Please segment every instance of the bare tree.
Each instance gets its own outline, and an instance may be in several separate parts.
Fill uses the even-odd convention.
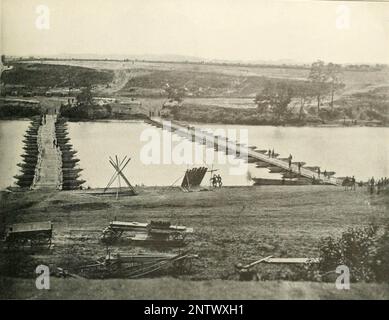
[[[330,85],[330,92],[331,98],[330,105],[332,109],[333,107],[334,97],[334,93],[338,90],[344,87],[344,83],[342,81],[342,69],[340,65],[331,63],[328,63],[326,67],[327,71],[327,81]]]
[[[292,99],[293,91],[290,85],[285,82],[281,82],[267,81],[262,91],[256,95],[255,102],[257,105],[259,111],[262,112],[268,107],[270,106],[278,121],[279,120],[288,113],[288,106]]]
[[[78,104],[82,105],[89,106],[93,104],[93,96],[91,90],[91,86],[89,85],[87,86],[81,90],[81,92],[76,96],[77,102]]]
[[[295,95],[297,101],[295,105],[299,106],[299,120],[302,120],[304,115],[305,107],[307,105],[312,101],[314,95],[314,91],[310,82],[306,81],[301,84],[295,87],[294,92],[294,97]]]
[[[321,100],[323,96],[324,94],[325,96],[327,86],[328,74],[326,66],[324,62],[320,60],[318,60],[311,65],[311,69],[308,78],[311,82],[312,86],[312,91],[316,97],[317,101],[317,111],[319,115],[320,109]]]

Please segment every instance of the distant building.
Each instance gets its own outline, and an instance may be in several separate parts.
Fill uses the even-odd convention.
[[[79,89],[75,89],[64,87],[62,88],[53,88],[46,91],[45,94],[47,96],[65,97],[70,96],[75,96],[81,92],[81,90]]]
[[[0,98],[0,101],[2,105],[7,105],[16,107],[31,106],[40,106],[40,102],[36,100],[20,99],[4,98]]]
[[[92,101],[93,101],[94,104],[102,106],[115,103],[119,102],[116,100],[118,99],[112,98],[98,97],[94,97]]]
[[[140,109],[142,105],[140,101],[131,101],[127,102],[123,102],[117,103],[119,102],[111,103],[109,105],[111,108],[111,112],[114,114],[130,114],[139,112],[139,108]]]

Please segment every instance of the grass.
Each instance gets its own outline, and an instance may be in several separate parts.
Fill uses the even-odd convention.
[[[286,282],[271,281],[259,282],[244,282],[215,280],[211,281],[184,281],[172,278],[168,278],[141,280],[97,280],[75,279],[61,279],[50,277],[50,290],[36,290],[34,279],[13,279],[0,277],[0,299],[75,299],[79,300],[88,299],[120,299],[161,300],[178,299],[182,300],[193,299],[227,300],[234,299],[352,299],[379,299],[385,300],[389,299],[389,285],[381,284],[351,284],[350,290],[337,290],[334,283]]]
[[[389,217],[386,204],[380,198],[370,196],[364,188],[354,192],[345,192],[340,188],[328,186],[270,186],[268,187],[230,187],[208,192],[184,193],[176,189],[159,187],[139,189],[140,195],[133,197],[124,197],[119,199],[81,194],[77,192],[57,192],[47,193],[31,192],[8,194],[2,196],[2,210],[0,220],[3,224],[49,220],[54,223],[54,248],[49,256],[33,257],[37,263],[48,261],[53,265],[74,270],[86,261],[93,261],[99,257],[104,256],[106,248],[99,240],[102,229],[113,219],[128,221],[149,221],[155,219],[171,220],[175,223],[193,227],[195,231],[187,247],[200,258],[195,261],[192,273],[182,277],[189,280],[229,279],[234,270],[234,264],[241,262],[251,262],[261,257],[271,255],[278,257],[314,257],[318,255],[318,243],[321,238],[331,235],[336,236],[349,227],[362,226],[374,222],[382,225],[388,223]],[[259,268],[262,279],[299,280],[298,270],[287,268],[271,268],[264,266]],[[115,252],[135,252],[153,250],[139,247],[131,247],[125,242],[111,248]],[[0,265],[0,270],[7,270],[7,256],[3,254]],[[32,272],[21,267],[20,274],[25,275]],[[14,266],[12,276],[18,275]],[[71,255],[72,261],[65,259]],[[22,207],[26,201],[29,205]]]
[[[81,87],[90,84],[90,85],[103,84],[111,82],[113,78],[113,71],[101,71],[88,68],[71,66],[63,66],[47,64],[36,64],[14,63],[12,69],[3,73],[1,79],[5,84],[12,85],[24,85],[27,87],[70,87]]]
[[[186,88],[188,94],[198,97],[252,97],[263,88],[267,77],[254,75],[238,76],[220,72],[194,71],[185,71],[174,69],[176,70],[151,70],[139,74],[132,77],[120,91],[120,93],[125,95],[132,91],[134,92],[134,95],[140,95],[135,90],[141,88],[151,90],[162,90],[168,83],[170,87],[178,88]],[[283,80],[292,83],[300,82],[301,81],[291,78]]]

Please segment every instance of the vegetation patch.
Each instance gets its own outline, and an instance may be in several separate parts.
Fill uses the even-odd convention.
[[[31,117],[40,115],[41,111],[39,104],[35,105],[33,105],[26,103],[21,102],[17,102],[10,100],[0,100],[0,119],[6,119],[25,118],[29,118]]]
[[[7,85],[23,85],[29,87],[83,87],[89,85],[105,84],[111,82],[113,78],[113,72],[106,70],[102,71],[90,68],[62,65],[17,63],[12,63],[13,68],[2,73],[1,78],[2,82]]]
[[[94,202],[90,203],[82,203],[72,204],[62,205],[61,208],[62,209],[66,211],[73,211],[92,210],[102,210],[110,208],[110,205],[106,203],[103,203]]]

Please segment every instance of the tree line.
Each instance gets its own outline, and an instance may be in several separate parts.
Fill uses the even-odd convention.
[[[272,112],[277,120],[288,117],[292,111],[290,105],[293,99],[299,107],[299,119],[301,120],[304,114],[304,108],[309,105],[314,101],[317,107],[317,114],[320,115],[320,109],[324,97],[329,96],[330,100],[329,107],[334,108],[334,96],[337,91],[341,90],[345,86],[342,80],[342,68],[339,64],[328,63],[318,60],[311,65],[309,75],[305,81],[292,82],[287,80],[271,79],[267,80],[262,90],[256,94],[254,101],[256,103],[259,113]]]

